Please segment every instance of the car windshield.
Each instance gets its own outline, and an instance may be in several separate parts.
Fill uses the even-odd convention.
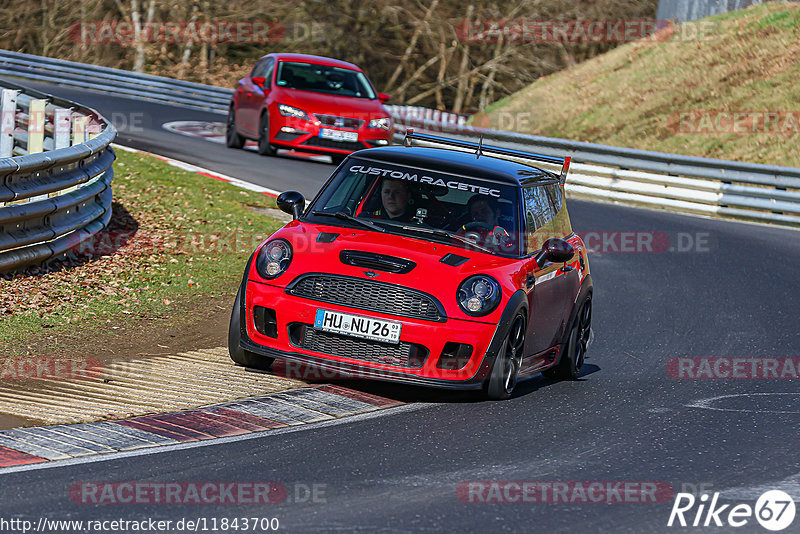
[[[282,61],[278,65],[276,84],[281,87],[357,98],[374,99],[378,97],[364,74],[353,70],[336,67],[306,63]]]
[[[355,158],[351,158],[338,172],[309,208],[306,219],[323,224],[353,224],[352,218],[371,222],[389,231],[417,238],[447,243],[458,247],[475,249],[505,256],[517,256],[520,252],[518,217],[518,189],[512,186],[474,178]]]

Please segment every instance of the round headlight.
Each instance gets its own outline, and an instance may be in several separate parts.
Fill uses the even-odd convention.
[[[489,314],[496,309],[500,302],[501,296],[501,289],[498,282],[492,277],[485,275],[478,275],[465,279],[459,287],[457,293],[457,300],[460,308],[466,313],[471,316],[481,316]]]
[[[483,281],[479,279],[473,285],[473,290],[476,296],[480,298],[484,298],[488,296],[490,292],[490,286]]]
[[[292,248],[288,241],[281,239],[276,239],[266,243],[260,250],[257,255],[256,264],[256,270],[261,277],[268,279],[272,279],[281,275],[288,267],[292,258]]]
[[[268,255],[270,259],[274,261],[278,261],[283,258],[284,254],[284,248],[278,243],[274,243],[269,246],[268,251]]]

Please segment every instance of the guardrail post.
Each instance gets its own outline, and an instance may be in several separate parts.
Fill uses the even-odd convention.
[[[9,89],[2,89],[2,98],[0,106],[0,157],[12,157],[14,141],[13,136],[14,130],[16,126],[16,106],[18,91]]]
[[[65,148],[70,146],[71,120],[71,110],[62,108],[57,108],[54,112],[53,136],[54,140],[54,150]]]
[[[43,151],[43,147],[46,117],[45,114],[45,109],[47,101],[43,99],[34,99],[30,101],[29,108],[28,131],[28,141],[27,154],[39,153]]]
[[[87,141],[86,134],[86,128],[88,117],[84,116],[77,116],[73,118],[72,146],[83,143]]]

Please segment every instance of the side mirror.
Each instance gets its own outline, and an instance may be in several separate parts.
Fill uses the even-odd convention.
[[[564,240],[559,238],[551,238],[544,243],[541,251],[536,255],[535,259],[540,268],[549,262],[556,263],[564,263],[571,259],[574,255],[574,249],[571,244]]]
[[[378,93],[378,98],[381,103],[385,103],[389,101],[391,98],[391,96],[385,93]]]
[[[263,89],[266,81],[266,77],[252,77],[251,79],[254,84]]]
[[[277,206],[283,211],[292,215],[295,220],[300,217],[305,207],[305,199],[301,193],[294,191],[287,191],[280,194],[277,199]]]

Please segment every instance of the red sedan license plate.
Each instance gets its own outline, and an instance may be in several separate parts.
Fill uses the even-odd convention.
[[[358,132],[352,132],[337,130],[322,128],[319,134],[320,137],[336,141],[347,142],[351,142],[358,141]]]

